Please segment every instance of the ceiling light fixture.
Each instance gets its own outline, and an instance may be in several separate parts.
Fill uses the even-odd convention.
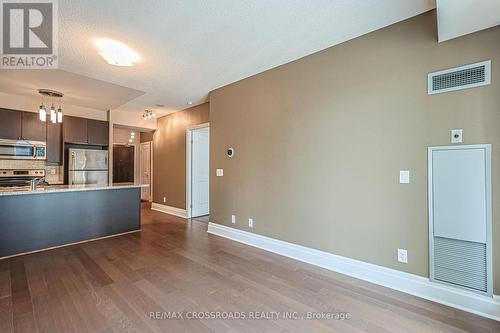
[[[145,112],[143,114],[143,119],[145,120],[149,120],[156,117],[156,115],[153,110],[145,110]]]
[[[125,44],[119,41],[103,38],[99,38],[101,39],[97,39],[95,43],[98,50],[98,54],[101,55],[106,62],[111,65],[120,66],[130,67],[134,65],[134,63],[140,60],[140,57],[135,51]]]
[[[194,103],[192,101],[188,101],[187,103],[188,105],[192,105]]]
[[[38,93],[42,95],[42,102],[38,110],[39,114],[39,118],[42,122],[46,122],[47,118],[47,111],[45,105],[45,100],[48,99],[51,104],[50,111],[50,121],[55,124],[56,123],[62,123],[63,119],[63,113],[62,108],[60,102],[58,108],[56,111],[54,104],[55,101],[62,98],[64,94],[58,91],[47,89],[38,89]]]
[[[39,108],[39,118],[42,122],[46,122],[46,112],[45,107],[42,102]]]

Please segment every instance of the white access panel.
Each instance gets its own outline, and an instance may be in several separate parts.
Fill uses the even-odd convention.
[[[491,145],[487,144],[480,145],[462,145],[435,147],[429,147],[428,152],[429,243],[430,280],[466,289],[491,296],[493,292],[492,264],[492,219],[491,196]]]
[[[486,184],[485,175],[486,169],[484,149],[454,149],[433,151],[433,171],[433,203],[434,235],[436,236],[482,243],[486,243]]]

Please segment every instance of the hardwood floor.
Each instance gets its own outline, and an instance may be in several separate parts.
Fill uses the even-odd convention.
[[[242,332],[416,332],[500,332],[500,323],[312,266],[208,234],[206,221],[189,221],[150,210],[144,205],[142,232],[87,243],[0,261],[0,332]],[[151,318],[151,312],[160,317],[172,311],[214,311],[207,314],[214,315],[221,311],[233,311],[233,316],[243,311],[247,316],[251,311],[265,314],[272,311],[299,315],[309,312],[347,312],[351,318],[344,320],[299,320],[276,318],[262,320],[248,319],[242,320],[228,319],[212,320]]]

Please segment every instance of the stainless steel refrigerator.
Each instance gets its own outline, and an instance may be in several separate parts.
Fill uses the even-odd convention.
[[[96,184],[100,185],[104,184],[108,184],[108,150],[68,149],[68,182],[70,185],[81,184]]]

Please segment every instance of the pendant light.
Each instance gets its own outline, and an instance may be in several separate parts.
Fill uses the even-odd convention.
[[[55,124],[56,122],[57,124],[57,114],[54,106],[53,103],[50,109],[50,118],[51,122]]]
[[[42,122],[46,122],[46,112],[44,104],[42,103],[39,108],[39,118]]]
[[[57,111],[54,105],[56,100],[59,99],[59,100],[65,95],[62,93],[54,90],[46,89],[38,89],[38,93],[42,95],[44,98],[47,97],[51,103],[50,112],[49,117],[50,115],[50,121],[54,124],[58,123],[62,123],[63,119],[63,113],[60,101]],[[42,101],[39,110],[39,119],[43,122],[47,122],[47,110],[45,107],[44,101]]]
[[[63,117],[62,109],[60,105],[57,111],[57,121],[58,123],[62,123]]]

